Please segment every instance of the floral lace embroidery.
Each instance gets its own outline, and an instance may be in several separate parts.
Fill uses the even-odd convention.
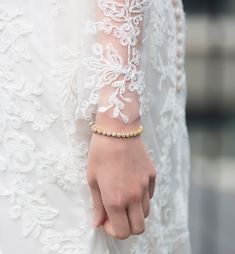
[[[40,238],[45,245],[43,237],[48,232],[47,229],[53,227],[59,214],[59,210],[49,205],[47,201],[41,184],[43,180],[50,182],[56,183],[64,189],[69,191],[77,182],[86,184],[85,174],[86,160],[86,154],[88,150],[88,145],[85,141],[78,144],[74,148],[75,153],[72,151],[60,156],[52,148],[47,151],[40,152],[39,148],[24,129],[28,122],[34,132],[44,132],[46,128],[51,128],[58,116],[52,113],[48,113],[44,114],[40,99],[43,94],[43,90],[42,85],[44,81],[40,76],[35,83],[29,82],[20,71],[15,71],[22,61],[31,61],[32,59],[27,44],[27,38],[34,29],[23,20],[23,16],[20,11],[11,9],[7,10],[1,6],[0,11],[0,42],[1,46],[0,53],[0,140],[0,197],[9,197],[9,214],[12,219],[21,219],[22,236],[29,237]],[[71,236],[71,241],[82,234],[74,231],[66,233],[68,238]],[[61,244],[62,253],[70,253],[62,251],[69,248],[68,239]],[[43,253],[49,253],[46,246]],[[62,245],[66,245],[63,250]],[[50,249],[51,253],[55,253]]]
[[[9,198],[10,207],[9,211],[12,218],[21,220],[23,235],[27,237],[32,236],[38,239],[42,245],[44,254],[60,254],[85,253],[86,241],[81,238],[85,233],[87,225],[67,228],[61,233],[56,228],[56,224],[60,211],[48,204],[46,193],[43,193],[42,182],[55,184],[67,192],[82,183],[86,184],[85,172],[88,147],[87,141],[76,143],[69,153],[59,154],[54,147],[41,151],[37,144],[27,135],[22,127],[29,124],[33,130],[43,132],[48,128],[52,128],[57,116],[50,113],[43,115],[40,104],[40,98],[43,94],[42,86],[44,79],[40,77],[33,83],[23,79],[14,71],[20,61],[30,61],[31,57],[27,44],[28,37],[34,29],[21,19],[23,15],[18,11],[8,11],[1,9],[0,16],[5,23],[0,29],[0,40],[8,37],[1,37],[2,33],[6,28],[6,23],[17,24],[20,32],[14,35],[14,29],[8,29],[16,39],[7,50],[1,53],[0,67],[0,148],[4,152],[0,156],[0,170],[1,178],[10,184],[0,184],[0,196]],[[151,65],[160,75],[159,89],[162,93],[162,102],[159,122],[156,129],[157,137],[161,146],[159,152],[159,160],[156,167],[158,171],[157,187],[151,207],[152,212],[146,221],[146,231],[143,235],[136,237],[130,250],[130,254],[152,253],[157,249],[159,253],[172,253],[177,242],[181,242],[188,236],[187,225],[186,201],[183,193],[187,186],[186,172],[181,172],[187,168],[187,161],[182,167],[182,152],[181,143],[187,136],[184,120],[184,106],[179,103],[174,87],[175,83],[175,35],[172,26],[170,1],[153,0],[154,10],[151,17],[151,24],[155,24],[152,33],[145,35],[149,36],[151,49]],[[61,97],[64,110],[64,119],[67,134],[71,137],[70,141],[74,142],[75,127],[74,110],[76,103],[76,81],[79,75],[78,68],[81,54],[64,48],[64,64],[60,65],[54,73],[61,86]],[[114,30],[111,26],[117,22],[110,17],[111,12],[107,11],[104,22],[93,22],[90,28],[112,34]],[[107,49],[99,44],[95,43],[93,48],[95,57],[89,63],[98,63],[101,58],[107,61]],[[114,64],[121,65],[118,50],[111,43],[110,54]],[[148,106],[150,96],[142,97],[142,113],[145,114],[151,110]],[[176,190],[173,197],[171,193],[171,174],[175,178]],[[176,161],[171,161],[175,146],[177,146]],[[107,10],[112,9],[112,5],[105,5],[104,1],[100,1],[100,6],[104,5]],[[97,80],[96,70],[93,65],[90,70]],[[16,100],[25,106],[21,108],[16,107]],[[166,54],[159,54],[164,46],[167,50]],[[23,109],[30,105],[33,111],[29,112]],[[149,149],[149,152],[153,158],[155,150]],[[115,35],[119,42],[122,38]],[[89,81],[87,85],[95,85]],[[22,50],[28,53],[18,53]],[[177,171],[173,171],[176,166]],[[109,3],[114,1],[105,1]]]
[[[54,7],[52,11],[52,17],[55,18],[61,13],[65,11],[64,0],[50,0],[50,1],[52,5],[53,3]]]
[[[150,21],[153,25],[153,29],[152,33],[150,37],[150,46],[151,50],[150,61],[153,67],[160,75],[160,79],[158,83],[159,89],[160,90],[162,89],[163,83],[169,82],[169,84],[175,84],[175,61],[176,53],[175,55],[176,50],[175,45],[175,20],[169,17],[172,17],[172,5],[171,1],[155,0],[153,8],[157,10],[157,13],[151,15]],[[159,52],[166,42],[168,46],[166,55],[163,55]]]
[[[12,61],[19,61],[20,59],[29,60],[31,59],[31,57],[26,44],[24,42],[26,36],[32,31],[32,27],[20,21],[20,17],[23,16],[21,12],[17,10],[11,10],[7,11],[2,7],[0,5],[0,44],[1,46],[0,50],[0,54],[6,54],[4,60],[7,60],[6,65],[8,69],[12,70],[11,65],[12,67]],[[0,71],[1,74],[1,68]]]
[[[56,232],[50,229],[44,231],[40,238],[40,241],[43,245],[43,253],[48,254],[69,254],[78,253],[85,254],[86,245],[85,242],[81,244],[81,236],[82,236],[84,232],[84,228],[80,228],[80,229],[77,228],[73,230],[69,230],[63,233]],[[78,242],[80,243],[78,247]]]
[[[53,114],[47,114],[39,121],[35,119],[35,115],[33,109],[38,112],[41,108],[40,104],[37,99],[42,93],[42,89],[41,86],[43,82],[40,77],[36,80],[36,84],[32,85],[21,76],[15,76],[17,65],[20,64],[20,60],[30,61],[31,57],[27,45],[25,41],[27,36],[33,31],[32,27],[28,25],[21,20],[22,13],[19,11],[11,10],[7,11],[0,7],[0,68],[0,120],[1,118],[0,127],[0,141],[4,132],[4,131],[8,126],[16,129],[20,129],[23,123],[27,122],[30,123],[34,131],[42,131],[46,128],[50,127],[52,123],[56,120],[57,116]],[[22,107],[16,106],[16,101],[20,100]],[[31,109],[24,109],[26,104],[28,105],[31,104]]]
[[[78,156],[76,162],[72,161],[73,157],[71,153],[71,158],[65,158],[65,163],[60,155],[60,159],[55,155],[55,151],[47,154],[45,153],[36,152],[36,147],[32,140],[26,136],[8,132],[4,134],[3,147],[6,154],[6,160],[0,157],[1,175],[7,179],[6,183],[0,183],[0,196],[5,197],[9,197],[10,203],[10,208],[9,212],[12,219],[17,219],[21,218],[22,222],[22,232],[23,236],[32,236],[37,238],[43,233],[46,228],[50,228],[55,224],[55,220],[60,211],[48,205],[43,193],[40,182],[44,180],[50,183],[56,183],[64,189],[67,190],[72,190],[77,182],[87,184],[85,176],[86,158],[88,147],[86,142],[80,143],[77,152]],[[31,176],[32,171],[39,177],[36,183]],[[78,187],[83,188],[80,184]],[[67,161],[71,161],[69,165]]]
[[[85,103],[86,107],[90,104],[97,104],[99,99],[98,92],[103,86],[112,86],[115,90],[109,97],[109,106],[99,106],[98,111],[100,112],[104,112],[111,108],[113,108],[112,118],[116,118],[120,116],[124,123],[128,123],[128,115],[122,112],[126,103],[132,103],[132,98],[125,96],[127,89],[131,92],[135,92],[139,95],[141,95],[145,87],[144,80],[144,72],[139,69],[140,61],[140,50],[137,44],[139,43],[141,33],[140,26],[143,25],[144,11],[147,7],[148,1],[144,0],[138,1],[140,0],[117,1],[113,0],[97,0],[98,6],[103,15],[103,19],[95,22],[88,22],[88,26],[87,31],[95,33],[101,30],[104,34],[111,35],[118,40],[120,45],[126,48],[127,60],[125,61],[122,54],[120,52],[112,43],[103,44],[97,42],[92,45],[92,50],[93,56],[86,58],[83,62],[87,67],[90,72],[88,82],[85,86],[92,87],[96,87],[92,90],[89,103]],[[141,110],[138,114],[143,112]]]
[[[188,238],[187,211],[187,199],[184,198],[188,190],[188,179],[189,161],[183,163],[182,158],[182,147],[178,147],[188,139],[185,121],[185,113],[184,104],[179,103],[175,86],[176,82],[175,76],[176,70],[176,51],[175,20],[169,17],[174,17],[171,12],[172,10],[171,1],[165,1],[157,0],[153,2],[152,11],[149,24],[153,24],[153,30],[147,34],[147,41],[149,38],[151,50],[150,59],[152,66],[159,74],[158,90],[162,95],[163,101],[160,112],[160,121],[155,129],[160,146],[158,152],[159,161],[156,162],[157,178],[156,188],[152,202],[151,210],[154,211],[146,220],[146,230],[132,245],[130,252],[131,254],[152,253],[152,246],[155,246],[159,253],[173,253],[177,246],[183,242]],[[176,153],[176,161],[173,163],[171,156],[172,153]],[[174,194],[171,189],[173,181],[176,189]],[[166,48],[166,55],[162,53],[162,47]],[[185,171],[181,172],[183,166]]]
[[[75,139],[73,137],[76,132],[77,128],[76,117],[76,110],[78,102],[78,93],[79,93],[77,85],[77,80],[79,80],[80,70],[81,53],[78,51],[73,51],[64,45],[59,48],[59,60],[53,68],[51,75],[53,76],[59,85],[59,93],[61,100],[61,106],[63,113],[63,119],[67,136],[70,136],[70,139]]]
[[[15,219],[22,218],[22,232],[23,236],[28,236],[32,234],[33,237],[37,238],[40,234],[43,228],[51,227],[54,223],[54,218],[58,215],[58,211],[53,208],[48,206],[45,200],[41,191],[35,191],[33,185],[29,183],[25,182],[25,180],[20,178],[12,182],[10,187],[8,191],[4,193],[0,193],[0,195],[7,196],[10,198],[11,202],[10,213],[10,218]]]
[[[81,142],[76,148],[76,154],[72,153],[68,154],[62,154],[60,159],[57,158],[57,155],[54,150],[47,154],[41,153],[37,153],[37,164],[35,167],[35,171],[38,176],[46,181],[50,183],[56,183],[60,186],[65,190],[70,190],[76,183],[78,188],[81,184],[87,184],[86,175],[87,158],[88,148],[88,144],[85,142]]]

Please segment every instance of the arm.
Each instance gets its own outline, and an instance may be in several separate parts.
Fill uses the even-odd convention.
[[[106,30],[101,29],[97,37],[97,41],[94,45],[97,58],[90,59],[88,64],[94,68],[94,78],[97,82],[97,86],[100,87],[99,105],[98,112],[96,116],[96,124],[116,131],[123,130],[127,131],[136,129],[140,122],[140,110],[139,97],[143,91],[144,87],[143,80],[143,74],[139,69],[141,36],[143,21],[144,1],[136,0],[97,0],[97,23],[101,28],[106,26]],[[102,226],[107,233],[120,239],[124,239],[131,234],[141,234],[144,230],[144,218],[148,216],[149,212],[149,199],[153,197],[156,173],[151,161],[147,153],[143,142],[140,136],[128,139],[120,139],[93,134],[91,140],[88,158],[88,162],[87,177],[93,200],[95,216],[95,226]]]
[[[146,0],[96,0],[96,21],[92,24],[96,31],[94,41],[91,48],[93,55],[86,59],[85,63],[90,73],[89,79],[91,83],[95,83],[96,87],[93,94],[99,96],[98,109],[98,116],[103,115],[116,119],[125,124],[130,124],[139,118],[140,107],[139,98],[144,89],[144,73],[140,70],[141,46],[143,20],[144,16],[144,11]]]

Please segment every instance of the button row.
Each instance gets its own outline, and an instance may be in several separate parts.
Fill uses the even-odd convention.
[[[177,43],[176,62],[176,69],[177,67],[176,74],[176,78],[177,82],[176,87],[177,92],[180,92],[182,88],[182,78],[184,74],[183,72],[184,64],[184,56],[185,52],[184,47],[184,41],[183,22],[183,14],[184,16],[183,10],[177,5],[179,5],[178,0],[172,0],[172,3],[174,7],[174,11],[176,22],[176,39]]]

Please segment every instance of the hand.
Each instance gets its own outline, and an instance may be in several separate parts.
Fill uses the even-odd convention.
[[[131,234],[135,235],[144,232],[145,227],[144,218],[148,216],[150,207],[150,200],[153,196],[155,184],[156,171],[149,156],[146,151],[144,144],[140,136],[127,139],[109,137],[96,134],[92,134],[88,156],[88,161],[87,178],[93,201],[95,222],[96,226],[102,226],[108,234],[119,239],[125,239]]]

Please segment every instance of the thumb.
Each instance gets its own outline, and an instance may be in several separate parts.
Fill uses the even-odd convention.
[[[91,192],[93,203],[93,213],[94,211],[93,220],[93,225],[96,227],[100,226],[105,221],[106,217],[106,213],[105,209],[103,205],[101,194],[97,182],[96,184],[91,187],[90,186]]]

